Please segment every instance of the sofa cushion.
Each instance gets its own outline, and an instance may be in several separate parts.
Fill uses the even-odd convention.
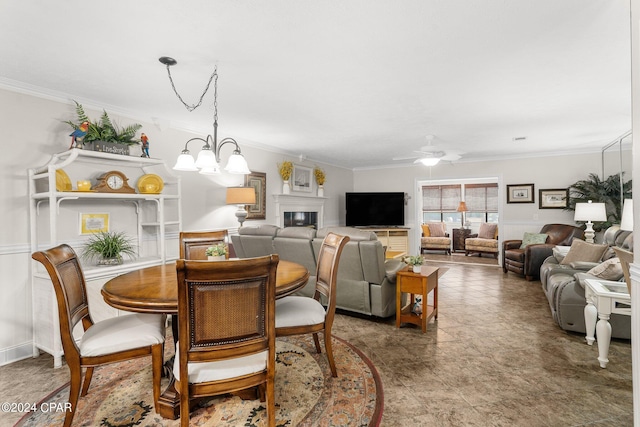
[[[522,241],[520,248],[523,249],[527,246],[533,244],[544,244],[548,236],[547,234],[541,233],[535,233],[525,232]]]
[[[469,250],[471,249],[475,249],[493,252],[498,252],[498,241],[494,239],[480,238],[467,238],[465,241],[465,249]]]
[[[561,264],[567,265],[577,261],[596,262],[600,261],[607,247],[607,245],[589,243],[575,238],[569,251],[565,257],[561,262]]]
[[[443,224],[439,223],[432,223],[430,224],[429,225],[430,235],[433,237],[445,237],[446,234],[445,231]]]
[[[624,275],[621,263],[619,258],[612,258],[602,263],[588,271],[587,274],[590,274],[604,280],[619,281]]]
[[[477,238],[490,239],[495,239],[496,237],[497,228],[497,224],[481,223],[479,229]]]
[[[564,258],[565,258],[571,247],[569,246],[564,246],[558,245],[553,248],[552,252],[553,256],[559,264],[560,263],[561,263]]]

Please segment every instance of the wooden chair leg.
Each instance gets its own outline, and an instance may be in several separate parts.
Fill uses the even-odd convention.
[[[82,390],[80,395],[84,397],[87,393],[91,382],[92,376],[94,369],[94,367],[87,367],[86,370],[84,381],[82,386]]]
[[[72,408],[66,413],[64,423],[64,427],[70,427],[72,423],[75,413],[76,408],[80,393],[82,377],[82,369],[79,364],[76,366],[69,366],[70,370],[70,381],[69,402]]]
[[[164,344],[158,344],[153,346],[152,347],[152,376],[153,388],[154,408],[156,413],[159,413],[159,399],[161,392],[161,380],[163,368],[163,356]]]
[[[332,350],[332,344],[331,335],[330,331],[325,329],[324,335],[325,347],[327,356],[332,374],[333,377],[337,377],[337,372],[335,363]]]
[[[189,427],[190,410],[189,397],[188,391],[184,394],[183,391],[186,387],[188,390],[188,385],[183,388],[181,383],[180,386],[176,388],[180,394],[180,423],[181,427]]]
[[[274,379],[267,379],[266,386],[266,399],[267,423],[268,427],[276,427],[276,419],[275,415],[276,409],[275,402]]]
[[[321,349],[319,341],[318,333],[316,332],[317,333],[313,333],[313,337],[316,349],[318,354],[322,353],[321,352]]]

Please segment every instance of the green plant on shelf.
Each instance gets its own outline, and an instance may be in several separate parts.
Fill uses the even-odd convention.
[[[136,255],[136,247],[132,240],[123,232],[110,232],[102,231],[93,234],[83,247],[82,258],[93,261],[97,261],[97,265],[113,265],[122,264],[123,260],[123,255],[133,259]]]

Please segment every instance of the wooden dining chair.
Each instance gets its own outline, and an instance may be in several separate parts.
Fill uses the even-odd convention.
[[[153,396],[155,409],[158,413],[158,406],[165,334],[165,322],[166,316],[157,314],[134,314],[115,317],[94,323],[89,312],[84,274],[76,254],[70,246],[63,244],[44,251],[33,252],[32,258],[44,265],[50,277],[54,287],[58,308],[60,332],[65,359],[70,371],[70,384],[69,401],[72,409],[65,414],[64,426],[71,426],[79,396],[86,396],[92,377],[94,367],[144,356],[152,355]],[[73,328],[81,321],[85,332],[79,342],[74,339]],[[82,375],[82,368],[87,368],[81,390]]]
[[[336,307],[336,292],[337,276],[340,257],[344,247],[350,239],[348,236],[341,236],[331,232],[326,235],[319,251],[316,273],[316,286],[313,298],[292,295],[276,300],[276,336],[286,336],[312,333],[317,352],[321,353],[318,335],[320,331],[324,331],[324,340],[327,356],[333,377],[338,377],[332,350],[331,333]],[[326,310],[321,302],[323,296],[327,302]]]
[[[180,412],[181,426],[189,426],[190,403],[195,398],[228,393],[259,386],[260,395],[266,399],[268,426],[275,426],[274,378],[275,374],[275,297],[276,269],[279,261],[278,254],[263,257],[217,262],[177,260],[179,337],[173,371],[176,382],[175,387],[180,397]]]
[[[228,230],[219,230],[217,231],[206,231],[180,232],[179,240],[180,242],[180,259],[197,260],[207,260],[206,250],[209,247],[219,243],[223,243],[228,246],[229,244]],[[226,258],[229,259],[229,251],[227,251]]]

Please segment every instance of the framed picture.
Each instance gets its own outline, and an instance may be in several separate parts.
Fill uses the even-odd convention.
[[[535,199],[534,188],[534,184],[518,184],[516,185],[507,185],[507,203],[534,203]]]
[[[312,192],[312,168],[296,165],[294,165],[293,172],[293,190],[301,192]]]
[[[266,173],[258,172],[253,172],[245,176],[244,187],[252,187],[255,189],[256,197],[256,203],[253,205],[246,205],[247,215],[246,219],[251,220],[266,219]]]
[[[80,234],[86,235],[87,234],[91,234],[99,232],[109,232],[109,213],[93,213],[89,214],[85,213],[80,213]]]
[[[568,189],[539,189],[539,209],[563,209],[567,207],[568,203],[569,193]]]

